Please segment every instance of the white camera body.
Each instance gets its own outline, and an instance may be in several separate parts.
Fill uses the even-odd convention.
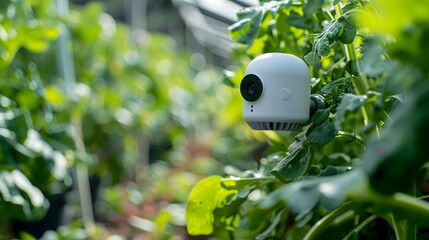
[[[278,130],[291,131],[299,129],[302,125],[308,121],[310,114],[310,106],[311,80],[309,68],[305,62],[294,55],[282,53],[266,53],[257,57],[250,62],[246,70],[245,75],[240,85],[240,92],[244,99],[243,110],[243,118],[253,130]]]

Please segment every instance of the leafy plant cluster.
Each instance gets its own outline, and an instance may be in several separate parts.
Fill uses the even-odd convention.
[[[330,108],[318,111],[298,133],[252,133],[257,140],[263,134],[270,143],[256,169],[225,177],[213,176],[204,179],[197,184],[189,195],[186,215],[188,232],[193,235],[213,235],[223,239],[227,237],[243,239],[327,239],[405,239],[425,238],[429,221],[429,204],[424,200],[428,192],[424,185],[427,178],[427,146],[425,139],[429,131],[427,123],[429,119],[429,79],[427,62],[424,56],[428,55],[429,21],[425,7],[426,1],[406,3],[399,1],[377,1],[377,5],[370,1],[352,0],[260,1],[260,5],[242,9],[237,14],[238,21],[230,27],[231,38],[242,45],[232,55],[241,67],[233,74],[229,73],[227,82],[237,88],[249,60],[263,53],[270,52],[291,53],[306,61],[312,73],[312,92],[323,95]],[[414,11],[403,11],[411,5]]]

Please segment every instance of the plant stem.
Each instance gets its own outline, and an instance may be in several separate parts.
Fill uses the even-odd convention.
[[[379,216],[375,215],[376,214],[372,215],[366,219],[358,225],[347,235],[342,239],[345,240],[346,240],[352,237],[354,237],[367,225],[378,217]]]
[[[365,142],[362,137],[356,134],[351,132],[339,131],[338,130],[336,137],[337,138],[345,138],[349,140],[345,141],[347,143],[355,142],[359,144],[363,149],[367,148],[365,146]]]
[[[234,232],[232,231],[230,231],[228,230],[229,239],[231,240],[235,240]]]
[[[386,196],[374,192],[363,195],[357,196],[351,196],[351,198],[358,201],[367,202],[374,204],[374,206],[378,205],[380,207],[375,207],[376,211],[378,209],[385,213],[387,211],[393,214],[402,216],[408,219],[412,219],[414,222],[418,222],[428,224],[429,222],[429,204],[423,201],[406,194],[400,193],[396,193],[390,196]]]
[[[352,81],[355,91],[358,95],[365,95],[369,88],[368,80],[367,79],[365,75],[361,73],[357,55],[355,46],[354,46],[353,42],[349,44],[343,44],[343,51],[346,58],[349,61],[353,64],[352,68],[357,69],[355,70],[359,73],[357,77],[352,79]],[[364,105],[362,109],[362,111],[365,127],[369,122],[369,114],[370,110],[368,106]],[[336,16],[335,16],[337,19],[343,15],[342,9],[340,3],[337,3],[339,4],[335,5]]]
[[[352,210],[355,205],[354,202],[346,202],[341,206],[333,211],[332,212],[321,219],[314,225],[306,235],[303,240],[310,240],[315,239],[315,237],[320,235],[336,218],[351,210]]]

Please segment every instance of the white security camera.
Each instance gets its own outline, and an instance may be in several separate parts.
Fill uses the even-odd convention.
[[[282,53],[266,53],[257,57],[250,62],[240,85],[240,93],[244,99],[243,112],[243,118],[253,130],[278,130],[291,131],[298,130],[303,124],[307,122],[310,116],[310,107],[313,114],[319,108],[324,108],[323,98],[320,95],[316,96],[310,96],[311,88],[311,80],[309,68],[305,62],[294,55]]]

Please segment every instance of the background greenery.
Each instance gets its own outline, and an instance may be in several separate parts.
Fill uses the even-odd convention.
[[[179,51],[170,37],[141,31],[133,36],[129,27],[116,21],[104,11],[102,4],[93,3],[82,6],[70,6],[70,12],[61,13],[56,1],[41,1],[11,0],[0,3],[1,136],[0,187],[1,236],[5,238],[18,237],[22,238],[41,237],[43,232],[33,233],[27,224],[41,220],[48,209],[56,204],[56,196],[67,205],[55,212],[63,225],[57,232],[47,231],[43,237],[49,239],[67,238],[104,238],[115,235],[125,237],[144,236],[156,239],[187,235],[185,230],[184,209],[188,193],[197,180],[210,174],[221,174],[230,163],[236,163],[244,169],[254,165],[244,160],[252,157],[260,144],[247,140],[246,128],[235,123],[240,120],[240,98],[232,88],[222,84],[222,70],[205,64],[203,56]],[[83,221],[77,182],[80,169],[85,169],[90,177],[92,200],[95,218],[95,223]]]

